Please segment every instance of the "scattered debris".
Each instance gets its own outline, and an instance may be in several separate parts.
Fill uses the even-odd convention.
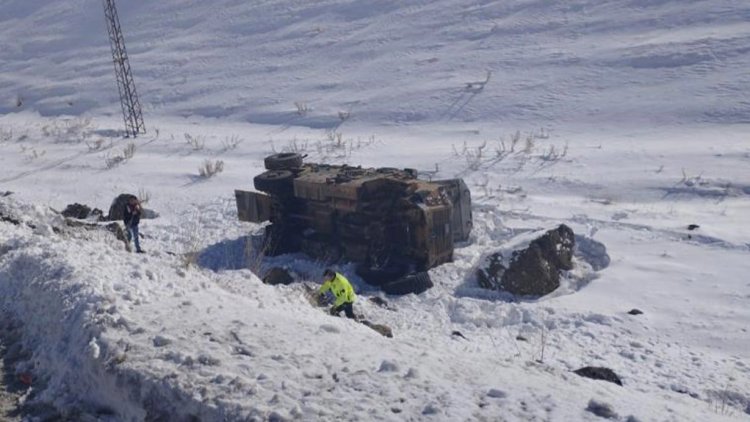
[[[532,241],[526,249],[513,251],[509,263],[505,265],[503,255],[499,252],[493,254],[488,257],[488,264],[477,271],[478,280],[480,285],[485,288],[497,290],[504,290],[517,295],[532,296],[543,296],[550,293],[560,286],[560,271],[573,269],[572,259],[575,246],[575,237],[572,229],[565,225],[561,225],[556,229],[548,231],[542,236]]]
[[[392,361],[388,360],[383,360],[381,363],[380,367],[377,372],[395,372],[399,371],[399,367],[398,364]]]
[[[376,296],[374,297],[369,298],[369,301],[378,306],[383,307],[387,307],[388,305],[387,301],[379,297]]]
[[[601,380],[611,382],[618,385],[622,386],[622,383],[620,379],[611,369],[603,367],[592,367],[584,367],[574,371],[573,372],[580,376],[596,380]]]
[[[700,395],[697,393],[690,391],[686,386],[677,384],[672,384],[670,387],[671,390],[680,394],[684,394],[689,396],[695,399],[700,399]]]
[[[484,81],[479,81],[467,82],[465,88],[467,91],[471,91],[477,93],[482,91],[487,83],[490,81],[491,76],[492,72],[488,70],[486,73],[486,77]]]
[[[310,285],[305,284],[303,293],[312,306],[317,307],[322,307],[328,304],[326,296],[318,294],[318,290]],[[393,333],[391,328],[385,325],[373,323],[367,320],[361,315],[357,315],[356,320],[362,324],[372,329],[385,337],[393,338]],[[331,326],[331,328],[338,332],[337,328]]]
[[[608,404],[591,399],[588,404],[587,408],[585,410],[590,412],[597,416],[609,419],[619,419],[619,416],[613,411],[612,407]]]
[[[405,379],[415,379],[419,377],[419,371],[415,368],[411,367],[404,376]]]
[[[20,221],[10,216],[5,215],[0,212],[0,221],[5,222],[7,222],[16,225],[20,225],[21,223]]]
[[[122,241],[127,243],[126,234],[125,236],[125,231],[121,225],[117,223],[113,222],[106,225],[104,227],[106,230],[114,234],[118,240]]]
[[[385,337],[389,338],[393,338],[393,333],[391,328],[387,326],[380,324],[375,324],[370,322],[366,320],[362,320],[359,322],[379,333]]]
[[[163,347],[172,344],[172,340],[163,336],[159,335],[158,335],[153,338],[153,345],[156,347]]]
[[[321,307],[326,305],[327,303],[326,297],[324,295],[320,295],[317,288],[307,284],[304,285],[304,290],[303,294],[310,304],[315,307]]]
[[[288,285],[295,281],[290,273],[286,269],[279,267],[274,267],[267,272],[264,276],[262,280],[265,284],[274,285],[280,285],[278,284]]]
[[[528,340],[527,338],[521,335],[517,335],[515,339],[518,341],[522,341],[527,342]]]
[[[452,331],[451,336],[454,337],[459,337],[468,340],[460,331]]]
[[[692,231],[698,229],[700,226],[696,224],[691,224],[687,226],[687,230]]]
[[[433,403],[429,403],[423,408],[422,413],[424,415],[434,415],[440,413],[439,408],[437,404]]]
[[[103,212],[98,209],[91,209],[89,206],[77,203],[69,204],[61,213],[64,217],[79,219],[86,219],[91,218],[100,221],[103,217]]]
[[[382,298],[377,296],[369,297],[369,301],[377,306],[378,306],[385,309],[393,311],[395,310],[386,300]]]

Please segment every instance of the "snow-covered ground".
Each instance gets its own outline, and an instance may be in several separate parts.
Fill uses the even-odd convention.
[[[509,1],[264,1],[132,1],[118,5],[149,133],[132,141],[118,137],[121,122],[100,4],[89,1],[0,1],[0,196],[0,214],[31,224],[0,223],[0,288],[4,341],[13,354],[3,369],[12,375],[31,375],[33,382],[23,398],[30,419],[55,414],[74,420],[464,420],[597,420],[586,408],[591,400],[610,405],[620,420],[661,421],[741,420],[750,414],[750,262],[750,72],[750,3],[735,1]],[[373,321],[391,326],[395,338],[384,338],[361,324],[330,317],[307,303],[302,282],[286,287],[265,286],[248,268],[286,266],[305,282],[319,283],[322,264],[296,254],[256,261],[245,256],[246,241],[261,227],[237,221],[233,189],[250,188],[266,154],[291,150],[309,154],[308,160],[416,168],[429,177],[464,177],[473,192],[475,227],[470,240],[456,249],[455,262],[430,270],[436,286],[420,296],[385,297],[392,309],[378,307],[367,299],[382,294],[362,282],[344,262],[337,267],[355,283],[360,297],[357,308]],[[574,229],[580,246],[575,268],[558,291],[538,300],[513,301],[478,288],[473,274],[482,257],[562,222]],[[146,255],[128,254],[110,234],[66,228],[56,211],[75,201],[104,209],[122,191],[146,196],[159,218],[142,222]],[[611,367],[623,380],[623,386],[582,378],[570,372],[586,365]],[[224,162],[224,171],[208,179],[197,175],[205,160]],[[136,148],[132,158],[114,164],[131,142]]]

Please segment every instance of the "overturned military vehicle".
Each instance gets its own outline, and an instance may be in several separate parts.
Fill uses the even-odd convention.
[[[266,157],[264,163],[267,171],[254,178],[254,188],[263,193],[235,190],[239,220],[258,223],[268,221],[272,223],[266,227],[265,255],[274,255],[301,251],[314,258],[326,261],[346,260],[357,264],[356,273],[366,281],[392,294],[419,293],[433,286],[425,270],[452,260],[455,242],[467,240],[472,227],[470,192],[462,179],[431,181],[419,180],[414,169],[371,168],[305,163],[301,154],[283,153]]]

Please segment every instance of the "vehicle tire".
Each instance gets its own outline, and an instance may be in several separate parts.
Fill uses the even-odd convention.
[[[269,156],[264,159],[264,165],[267,170],[282,170],[298,168],[302,166],[303,162],[303,158],[300,154],[294,153],[277,153]]]
[[[254,185],[257,190],[271,194],[282,195],[286,193],[291,193],[293,186],[292,182],[294,177],[293,173],[288,170],[269,170],[259,175],[254,178]]]
[[[406,270],[403,266],[397,265],[392,265],[384,267],[375,267],[365,264],[360,264],[355,268],[355,273],[363,279],[367,283],[374,286],[380,286],[397,280],[405,274]]]
[[[412,293],[417,294],[422,293],[432,287],[434,286],[427,272],[419,272],[417,273],[410,274],[395,281],[382,285],[381,288],[385,293],[395,295],[403,295]]]
[[[377,168],[376,171],[381,174],[386,174],[386,175],[390,174],[394,174],[400,172],[400,169],[391,167],[383,167],[381,168]]]

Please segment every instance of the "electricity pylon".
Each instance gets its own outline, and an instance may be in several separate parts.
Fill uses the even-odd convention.
[[[131,136],[135,137],[139,134],[145,134],[146,130],[143,120],[142,112],[126,50],[118,15],[114,0],[103,0],[108,33],[110,42],[115,72],[127,137]]]

